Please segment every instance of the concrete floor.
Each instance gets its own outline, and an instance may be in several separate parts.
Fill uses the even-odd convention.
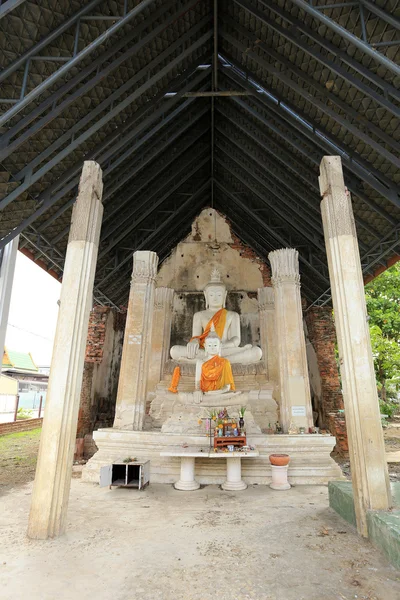
[[[2,600],[71,600],[77,598],[81,600],[209,600],[339,600],[356,598],[367,600],[400,600],[400,572],[391,567],[386,559],[329,508],[326,487],[296,487],[287,492],[275,492],[264,486],[253,486],[240,493],[224,492],[216,486],[208,486],[196,492],[178,492],[168,485],[152,485],[143,492],[129,489],[103,489],[76,479],[72,481],[68,533],[61,538],[46,542],[30,541],[25,536],[32,483],[10,490],[0,498],[0,585]]]

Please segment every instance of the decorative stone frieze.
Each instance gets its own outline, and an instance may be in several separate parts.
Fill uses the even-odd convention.
[[[298,251],[291,248],[287,248],[283,249],[278,249],[268,254],[272,269],[272,278],[271,278],[274,288],[285,283],[294,284],[300,287],[299,261],[298,260]]]

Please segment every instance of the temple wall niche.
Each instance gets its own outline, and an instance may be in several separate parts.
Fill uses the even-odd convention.
[[[231,232],[228,220],[214,209],[205,208],[192,224],[192,232],[183,242],[179,243],[170,256],[161,266],[157,279],[157,287],[163,286],[173,288],[176,292],[174,300],[171,339],[171,345],[187,343],[192,334],[192,319],[195,312],[206,309],[202,290],[210,279],[211,271],[215,266],[220,270],[222,281],[226,284],[228,291],[227,308],[238,312],[241,317],[241,326],[242,344],[260,344],[259,321],[257,294],[258,288],[271,285],[269,266],[254,251],[244,244]]]

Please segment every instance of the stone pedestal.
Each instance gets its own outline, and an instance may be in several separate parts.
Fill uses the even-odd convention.
[[[226,481],[220,486],[226,491],[239,491],[243,490],[247,488],[247,484],[242,480],[241,471],[241,458],[237,457],[227,457],[227,462],[226,466],[227,470],[226,477]]]
[[[278,349],[280,408],[280,417],[282,426],[285,433],[287,432],[291,421],[298,427],[305,427],[307,432],[313,425],[311,401],[301,303],[298,252],[294,249],[287,248],[274,251],[268,254],[272,269],[272,280],[275,296],[276,334]]]
[[[155,278],[157,274],[158,257],[156,253],[148,251],[136,251],[133,256],[133,269],[125,331],[117,397],[114,427],[124,429],[142,430],[144,423],[146,403],[147,386],[151,348],[154,301]]]
[[[101,201],[102,191],[102,173],[100,167],[95,162],[87,161],[83,167],[77,200],[73,208],[71,226],[64,269],[59,312],[52,359],[45,413],[41,438],[28,527],[28,536],[37,539],[44,539],[62,534],[65,529],[78,415],[89,315],[92,303],[93,287],[103,209]]]
[[[15,267],[19,241],[19,235],[4,247],[0,261],[0,356],[3,357],[8,320],[13,281],[14,277]]]
[[[172,308],[174,293],[173,289],[165,287],[155,288],[154,312],[152,332],[151,353],[148,382],[148,392],[154,392],[156,385],[162,380],[164,367],[169,357],[171,332],[172,312]]]
[[[288,472],[288,465],[283,466],[271,465],[272,477],[272,481],[270,485],[271,489],[280,491],[281,490],[287,490],[291,488],[287,478]]]
[[[258,288],[259,313],[260,321],[260,336],[263,358],[266,366],[268,381],[278,382],[277,338],[276,333],[275,310],[275,296],[273,287]]]
[[[339,351],[344,403],[348,436],[356,517],[358,530],[364,537],[368,536],[366,510],[385,510],[391,506],[391,497],[382,430],[367,316],[361,265],[350,195],[345,187],[340,156],[325,156],[321,162],[320,187],[322,198],[321,207]]]
[[[200,484],[195,480],[195,457],[181,457],[181,466],[180,477],[179,481],[174,484],[175,489],[183,491],[194,491],[200,488]]]

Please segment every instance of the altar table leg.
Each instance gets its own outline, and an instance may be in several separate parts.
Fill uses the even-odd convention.
[[[227,458],[226,462],[227,464],[227,475],[226,480],[221,486],[223,490],[230,491],[236,491],[243,490],[247,488],[247,486],[241,478],[241,458],[231,457],[233,458]]]
[[[196,490],[200,488],[200,484],[195,480],[195,457],[181,457],[181,469],[180,480],[174,484],[175,489],[179,490],[188,491],[192,491]]]

